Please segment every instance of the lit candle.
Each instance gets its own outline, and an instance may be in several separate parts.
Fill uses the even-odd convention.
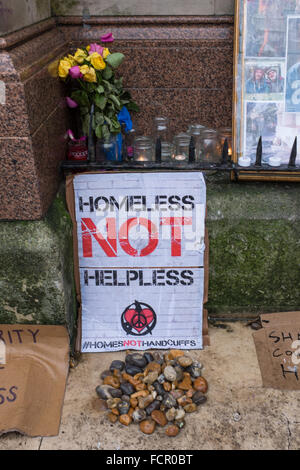
[[[137,157],[136,160],[137,161],[148,161],[148,158],[146,156],[142,155],[141,155]]]
[[[187,159],[187,156],[185,155],[175,155],[175,160],[179,161],[183,161]]]
[[[250,166],[251,162],[251,159],[249,157],[245,156],[238,158],[238,162],[239,166],[246,167]]]

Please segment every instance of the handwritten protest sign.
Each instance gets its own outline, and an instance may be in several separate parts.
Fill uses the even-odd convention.
[[[261,315],[261,320],[263,328],[255,332],[253,335],[264,387],[268,387],[285,390],[300,390],[300,312],[282,312],[278,313]]]
[[[69,363],[69,337],[66,329],[62,326],[28,325],[0,325],[0,434],[11,431],[17,431],[32,436],[53,436],[58,434]]]

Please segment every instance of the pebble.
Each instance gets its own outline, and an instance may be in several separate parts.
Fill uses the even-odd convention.
[[[203,377],[200,377],[196,378],[193,384],[193,388],[197,391],[202,391],[200,392],[205,393],[207,392],[208,386],[206,379]]]
[[[119,388],[120,386],[120,382],[118,378],[111,376],[106,376],[103,382],[104,385],[109,385],[114,388]]]
[[[122,394],[122,390],[120,389],[116,389],[111,387],[108,389],[110,394],[112,398],[121,398]]]
[[[186,372],[184,372],[183,375],[184,376],[183,381],[178,384],[178,388],[184,390],[188,390],[192,388],[192,384],[190,374]]]
[[[178,382],[182,381],[183,377],[183,369],[181,368],[182,367],[177,365],[173,368],[175,369],[177,378],[176,379]]]
[[[167,423],[168,422],[165,414],[161,411],[157,409],[157,410],[152,411],[151,416],[154,421],[161,426],[165,426]]]
[[[140,422],[140,430],[145,434],[151,434],[154,432],[156,425],[155,421],[151,419],[146,419],[148,420],[142,420],[144,421]]]
[[[169,382],[164,382],[163,385],[163,387],[166,392],[170,392],[172,389],[172,384]]]
[[[188,404],[191,404],[193,402],[191,398],[189,398],[185,395],[177,399],[177,401],[179,405],[180,406],[184,406]]]
[[[207,397],[201,391],[197,391],[193,394],[192,399],[192,400],[197,406],[202,404],[206,402],[207,401]]]
[[[182,421],[184,418],[186,413],[184,409],[180,408],[181,409],[176,410],[175,421]]]
[[[156,351],[152,353],[154,361],[161,365],[163,364],[164,360],[163,356],[160,352]]]
[[[178,426],[174,424],[170,424],[166,429],[165,433],[170,437],[174,437],[178,435],[179,431],[179,427]]]
[[[155,388],[155,389],[159,395],[164,395],[165,391],[162,384],[161,384],[157,381],[158,382],[154,382],[153,385]]]
[[[144,420],[146,419],[146,411],[138,408],[137,410],[136,408],[132,414],[132,418],[135,423],[139,423]]]
[[[181,356],[177,358],[177,361],[180,366],[184,368],[188,367],[192,365],[193,361],[190,357],[185,356]]]
[[[119,418],[120,423],[127,426],[132,423],[132,418],[127,414],[122,414]]]
[[[113,375],[112,374],[110,370],[106,370],[102,372],[100,376],[101,380],[104,380],[105,378],[105,377]]]
[[[181,429],[185,426],[185,420],[180,420],[182,421],[177,421],[176,423],[180,430]]]
[[[176,415],[176,411],[177,411],[175,407],[173,407],[169,409],[166,412],[166,417],[168,421],[174,421]]]
[[[153,371],[149,372],[147,376],[144,379],[144,383],[147,384],[151,384],[157,380],[158,376],[158,371]]]
[[[142,369],[146,366],[148,362],[146,358],[142,355],[138,353],[133,353],[135,354],[131,354],[127,355],[125,360],[126,364],[138,367],[138,368]]]
[[[144,373],[144,375],[146,375],[150,372],[155,371],[159,372],[158,373],[159,376],[161,372],[161,365],[155,362],[150,362],[146,367]]]
[[[197,410],[197,407],[195,403],[191,403],[193,404],[188,404],[184,406],[184,409],[186,413],[191,413]]]
[[[138,404],[139,408],[144,409],[150,405],[154,400],[152,396],[150,395],[149,395],[145,397],[139,397],[138,400]]]
[[[136,392],[131,395],[131,398],[134,398],[145,397],[149,395],[149,392],[147,390],[144,390]]]
[[[125,395],[125,394],[121,396],[121,400],[126,402],[130,403],[130,396],[129,395]]]
[[[201,376],[203,366],[200,362],[194,361],[192,365],[187,368],[187,372],[189,372],[191,376],[191,377],[196,378]]]
[[[121,402],[117,404],[117,408],[119,412],[122,416],[122,414],[127,414],[130,408],[130,403],[129,403],[125,401],[121,401]]]
[[[166,366],[164,370],[164,375],[167,381],[174,382],[177,378],[176,370],[175,370],[173,366]]]
[[[142,368],[138,367],[134,365],[128,364],[126,364],[125,369],[127,374],[133,376],[139,373],[142,373]]]
[[[154,410],[158,410],[160,409],[160,405],[161,405],[160,401],[156,400],[154,400],[150,405],[145,408],[145,410],[147,414],[147,415],[151,415]]]
[[[170,392],[173,397],[177,400],[183,396],[184,395],[184,391],[183,390],[175,389],[177,390],[173,390]],[[194,394],[194,389],[193,392]]]
[[[113,360],[110,366],[110,371],[113,372],[115,370],[123,371],[124,367],[125,367],[125,363],[122,361],[118,360],[114,360],[114,362]]]
[[[158,383],[163,384],[165,382],[165,378],[164,374],[160,374],[162,375],[159,375],[157,379]]]
[[[154,361],[154,358],[152,354],[148,352],[145,352],[143,355],[149,364],[150,363]]]
[[[115,423],[118,419],[118,416],[111,412],[109,414],[108,412],[108,416],[107,414],[109,420],[111,423]]]
[[[138,406],[138,402],[137,398],[130,398],[130,403],[133,408],[136,408]]]
[[[162,403],[166,406],[164,407],[169,408],[176,407],[177,403],[176,399],[170,394],[169,393],[165,393]]]
[[[108,399],[106,403],[107,403],[107,407],[111,409],[114,408],[118,407],[117,406],[121,401],[121,399],[119,398],[112,398]]]
[[[170,350],[170,354],[173,360],[174,359],[178,359],[176,358],[180,357],[184,355],[184,352],[181,350]]]
[[[106,386],[100,386],[100,385],[96,387],[96,392],[99,397],[100,398],[106,400],[110,398],[112,398],[112,396],[109,391],[110,387]]]
[[[120,387],[122,392],[126,395],[133,395],[131,394],[135,393],[135,389],[133,385],[132,384],[128,382],[125,382],[120,385]]]

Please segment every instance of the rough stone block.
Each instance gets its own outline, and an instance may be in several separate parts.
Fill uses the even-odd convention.
[[[63,324],[67,325],[70,335],[73,336],[76,317],[76,305],[74,285],[73,266],[72,224],[61,196],[57,196],[44,219],[37,221],[28,221],[0,222],[0,323]]]

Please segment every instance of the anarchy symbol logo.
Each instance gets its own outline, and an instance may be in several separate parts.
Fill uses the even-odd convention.
[[[123,328],[127,334],[138,336],[142,336],[147,334],[151,334],[156,324],[156,315],[152,307],[146,303],[140,302],[136,300],[136,301],[124,309],[121,318],[121,323]]]

